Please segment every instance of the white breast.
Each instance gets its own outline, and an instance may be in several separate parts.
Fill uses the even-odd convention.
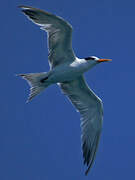
[[[49,77],[49,81],[51,81],[53,83],[63,82],[67,81],[71,81],[75,79],[90,69],[90,65],[87,61],[83,59],[78,59],[78,57],[75,61],[69,64],[70,63],[66,64],[63,64],[54,68],[51,72],[51,76]]]

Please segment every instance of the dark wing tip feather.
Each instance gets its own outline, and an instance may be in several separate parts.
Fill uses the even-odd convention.
[[[20,5],[19,7],[18,5],[18,8],[22,8],[21,9],[25,16],[26,15],[27,16],[32,20],[37,23],[39,22],[37,21],[39,21],[41,17],[39,17],[44,15],[47,16],[56,16],[52,14],[47,12],[47,11],[42,10],[37,8],[32,8],[34,7]]]
[[[86,164],[87,165],[87,169],[85,173],[85,175],[87,175],[89,171],[90,170],[95,158],[96,153],[99,140],[100,134],[100,133],[99,131],[96,135],[93,143],[92,146],[88,147],[90,146],[88,146],[86,141],[85,140],[82,147],[83,151],[84,162],[84,166]]]
[[[38,20],[38,17],[37,19],[38,15],[38,11],[37,13],[36,9],[32,8],[33,7],[25,6],[22,5],[17,7],[21,8],[22,12],[27,16],[33,20]]]
[[[94,155],[92,157],[91,162],[89,157],[89,163],[87,163],[87,166],[88,166],[87,170],[85,172],[86,177],[88,175],[88,173],[90,170],[93,163],[94,162],[95,154],[96,154],[96,151],[94,152]],[[90,163],[90,164],[89,164]]]
[[[30,18],[34,20],[38,20],[37,15],[36,17],[34,16],[38,14],[36,13],[38,12],[28,9],[22,9],[22,12],[26,15],[30,17]]]
[[[83,151],[84,165],[87,163],[87,167],[90,161],[91,152],[91,148],[88,148],[86,141],[82,144],[84,145],[82,147]]]
[[[29,6],[19,5],[18,8],[21,8],[23,10],[31,10],[33,12],[37,11],[35,12],[39,13],[37,12],[42,13],[44,13],[49,16],[53,16],[51,15],[56,16],[48,12],[38,8],[36,8]]]
[[[33,7],[22,5],[20,5],[16,7],[23,9],[28,9]]]

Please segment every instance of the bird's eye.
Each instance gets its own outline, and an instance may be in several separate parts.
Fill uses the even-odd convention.
[[[86,57],[85,60],[95,60],[95,57]]]

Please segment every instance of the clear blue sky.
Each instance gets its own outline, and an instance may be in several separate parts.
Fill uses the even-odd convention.
[[[0,69],[1,94],[0,103],[0,168],[0,180],[52,180],[56,179],[73,180],[82,180],[86,179],[97,180],[120,180],[135,179],[135,102],[135,19],[135,0],[128,1],[124,0],[87,0],[83,1],[79,0],[70,0],[66,1],[62,0],[39,0],[41,1],[31,0],[27,1],[21,0],[16,1],[6,0],[1,2],[1,25],[0,30],[1,34],[0,43],[0,58],[1,62]],[[103,101],[104,105],[104,124],[100,143],[95,162],[91,171],[87,177],[84,176],[84,169],[82,157],[80,135],[80,124],[79,115],[75,110],[67,99],[60,92],[59,88],[55,85],[50,87],[43,93],[37,97],[29,104],[25,104],[29,91],[28,84],[23,80],[14,76],[19,73],[40,72],[49,70],[47,55],[48,55],[46,39],[46,34],[28,20],[20,11],[17,7],[19,5],[29,5],[43,9],[61,16],[70,22],[73,27],[73,47],[75,52],[78,57],[86,57],[91,55],[95,55],[99,57],[112,58],[114,62],[101,64],[85,74],[88,84]]]

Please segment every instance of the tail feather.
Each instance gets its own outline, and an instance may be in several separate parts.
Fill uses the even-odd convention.
[[[30,87],[30,92],[27,102],[31,101],[34,97],[44,90],[45,88],[49,86],[49,83],[45,81],[41,81],[44,79],[47,79],[48,73],[44,72],[42,73],[38,73],[22,74],[17,75],[20,76],[27,81],[31,88]]]

